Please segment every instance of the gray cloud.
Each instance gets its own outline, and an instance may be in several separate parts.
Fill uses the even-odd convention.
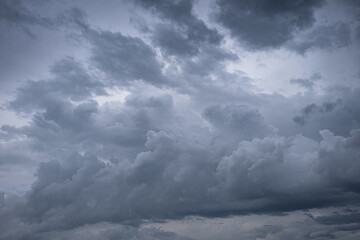
[[[51,71],[55,76],[55,79],[35,81],[27,81],[24,85],[17,89],[17,95],[15,100],[10,102],[8,107],[20,111],[29,111],[49,105],[51,101],[64,100],[83,100],[92,96],[92,94],[99,95],[105,95],[104,85],[99,81],[93,79],[87,72],[83,66],[72,58],[68,57],[61,60],[52,66]]]
[[[223,158],[217,168],[217,173],[222,181],[221,188],[227,189],[229,199],[242,199],[246,196],[254,201],[252,202],[243,202],[245,206],[268,204],[273,205],[274,208],[284,209],[296,207],[309,207],[309,205],[327,205],[326,201],[335,202],[339,201],[336,191],[330,188],[322,188],[335,179],[336,177],[338,186],[346,189],[354,184],[357,185],[358,179],[352,174],[347,177],[343,175],[344,171],[348,171],[352,172],[352,167],[357,168],[358,162],[354,154],[352,157],[346,155],[354,150],[358,151],[358,144],[353,144],[359,136],[357,132],[352,132],[350,137],[346,139],[340,137],[336,137],[330,132],[324,129],[321,133],[323,139],[320,143],[318,151],[313,141],[299,136],[291,139],[271,138],[266,138],[262,140],[255,139],[250,142],[241,142],[236,150],[229,156]],[[349,163],[337,170],[342,163],[343,159],[348,159]],[[344,150],[335,155],[338,150],[335,144],[340,144]],[[314,160],[316,163],[314,168],[310,167]],[[279,195],[276,194],[280,189],[283,194]],[[333,159],[332,164],[329,164],[330,159]],[[325,199],[320,195],[325,194]],[[274,196],[269,198],[262,196]],[[350,193],[355,190],[349,189]],[[303,192],[312,193],[308,195]],[[277,176],[276,180],[272,176]]]
[[[76,30],[75,36],[82,38],[81,40],[89,44],[91,54],[90,61],[95,67],[106,75],[107,79],[107,84],[112,85],[119,85],[124,87],[135,81],[142,81],[160,86],[169,83],[162,73],[162,65],[157,59],[155,51],[141,39],[137,37],[125,36],[119,32],[114,32],[103,30],[98,30],[91,27],[88,22],[86,13],[79,8],[73,8],[65,13],[60,20],[65,24],[71,26]]]
[[[158,25],[155,29],[153,36],[153,41],[155,45],[160,46],[166,54],[170,55],[185,56],[190,56],[195,55],[200,51],[195,44],[188,40],[186,35],[181,32],[176,30],[171,26],[163,24],[164,25]]]
[[[155,26],[155,30],[153,34],[153,40],[156,45],[164,49],[165,53],[172,55],[197,55],[202,44],[208,44],[219,45],[222,39],[222,37],[216,29],[208,28],[203,21],[193,14],[193,0],[165,1],[144,1],[140,0],[136,1],[139,5],[154,12],[167,22],[169,24]]]
[[[358,126],[359,126],[360,116],[356,103],[359,95],[357,88],[353,89],[343,88],[340,86],[335,86],[327,89],[325,95],[321,100],[317,100],[316,103],[309,104],[297,111],[299,113],[292,117],[293,121],[298,125],[301,132],[305,135],[317,138],[315,133],[323,129],[328,129],[338,135],[347,136],[350,131]]]
[[[313,90],[313,88],[315,84],[315,82],[321,78],[321,75],[319,74],[313,74],[310,78],[306,79],[300,79],[302,78],[295,79],[291,79],[290,82],[292,84],[297,85],[304,88],[308,90]]]
[[[219,74],[219,75],[223,73],[223,68],[225,67],[225,63],[238,60],[237,55],[229,51],[211,46],[207,47],[204,46],[201,53],[194,59],[186,59],[183,63],[183,72],[189,75],[202,76],[202,77],[207,76],[212,73],[213,74]]]
[[[230,105],[222,107],[218,105],[214,105],[209,107],[205,109],[203,115],[219,132],[227,137],[233,135],[237,140],[252,139],[255,137],[262,138],[262,137],[270,135],[275,132],[275,129],[267,124],[259,112],[255,109],[253,109],[245,105]]]
[[[328,216],[323,216],[315,217],[312,215],[309,216],[321,224],[328,225],[345,224],[359,223],[360,219],[360,214],[357,212],[353,213],[347,214],[336,214]],[[358,228],[360,228],[360,225],[358,224]]]
[[[0,2],[0,20],[4,21],[15,26],[21,26],[28,34],[33,35],[30,30],[28,26],[36,25],[48,28],[53,25],[51,20],[48,18],[42,17],[30,10],[25,6],[21,0],[5,0]]]
[[[349,26],[345,23],[341,22],[337,22],[336,24],[330,25],[319,26],[314,29],[298,40],[296,39],[288,43],[288,47],[302,54],[304,54],[311,49],[329,49],[346,47],[350,46],[351,40],[352,42],[351,35],[351,30]]]
[[[17,205],[17,210],[11,210],[11,216],[18,216],[20,221],[25,223],[36,222],[39,229],[35,231],[70,229],[87,224],[105,221],[116,222],[138,221],[144,219],[156,219],[181,218],[188,215],[221,216],[230,214],[256,212],[278,212],[357,201],[359,192],[353,187],[359,184],[358,172],[360,167],[356,157],[359,153],[359,131],[353,131],[349,138],[335,136],[329,131],[325,130],[321,132],[323,139],[320,143],[301,136],[291,138],[273,137],[248,141],[242,141],[234,152],[217,160],[216,148],[211,149],[178,137],[170,133],[149,131],[147,134],[146,151],[139,153],[132,162],[122,161],[105,164],[93,154],[88,153],[84,155],[73,154],[67,160],[51,161],[41,164],[37,172],[37,179],[28,193]]]
[[[120,33],[103,32],[99,32],[92,30],[86,31],[85,36],[92,44],[92,60],[96,66],[107,74],[116,81],[122,84],[133,81],[142,80],[157,85],[166,84],[166,80],[161,71],[162,67],[161,64],[157,61],[155,53],[150,46],[149,46],[140,39],[131,37],[124,36]]]
[[[30,233],[30,229],[28,229],[28,232],[18,232],[13,236],[9,239],[38,239],[42,240],[51,239],[62,239],[60,240],[69,239],[77,240],[84,239],[88,239],[93,240],[97,239],[106,240],[115,240],[119,239],[130,240],[143,240],[147,239],[154,240],[168,240],[172,239],[179,240],[191,240],[192,238],[182,236],[172,232],[160,230],[160,229],[152,227],[141,227],[141,228],[130,226],[119,225],[103,223],[99,223],[85,226],[70,230],[60,231],[50,231],[35,233]],[[0,235],[2,237],[10,238],[10,235]]]
[[[216,20],[228,29],[232,35],[247,47],[254,50],[261,49],[275,48],[279,47],[292,38],[295,31],[305,29],[311,26],[314,22],[314,10],[322,5],[323,1],[295,1],[297,2],[281,1],[271,2],[259,0],[260,1],[248,1],[216,1],[217,7],[215,11],[215,16]]]
[[[221,24],[211,28],[207,19],[196,15],[195,10],[203,17],[209,9],[194,9],[205,3],[188,0],[172,1],[136,1],[137,8],[122,3],[106,2],[99,5],[91,1],[82,10],[80,4],[67,1],[59,3],[60,10],[49,9],[54,5],[48,4],[38,13],[25,7],[18,1],[1,3],[0,8],[10,12],[0,12],[1,24],[24,26],[49,33],[48,26],[36,21],[51,19],[53,26],[61,26],[56,33],[82,50],[77,54],[67,52],[51,57],[49,72],[22,73],[27,77],[12,94],[3,98],[0,113],[13,114],[0,129],[0,194],[0,239],[146,239],[233,239],[241,235],[244,239],[358,239],[359,231],[357,206],[360,200],[359,183],[360,126],[359,91],[355,65],[357,44],[352,40],[357,22],[351,25],[349,19],[340,14],[330,23],[317,18],[318,10],[331,13],[333,5],[323,5],[323,1],[272,2],[258,1],[216,1],[212,19]],[[129,25],[115,10],[120,6],[135,12],[133,21],[143,17],[151,21],[144,31]],[[309,90],[293,93],[293,87],[287,90],[290,76],[310,76],[291,79],[290,83]],[[230,37],[238,39],[245,48],[237,48]],[[26,119],[21,125],[10,120],[20,116]],[[265,50],[283,47],[280,51],[257,52],[253,50]],[[202,222],[203,228],[196,229],[196,221]],[[270,93],[278,87],[284,92]],[[217,228],[207,223],[220,222]],[[22,72],[21,66],[12,67]],[[214,233],[219,227],[223,233]],[[178,224],[189,224],[185,228]]]
[[[321,113],[327,113],[333,111],[335,108],[336,107],[341,104],[342,100],[340,99],[336,100],[338,101],[332,102],[326,102],[321,104],[323,105],[319,106],[315,105],[317,104],[310,104],[304,107],[301,111],[300,115],[297,115],[293,117],[293,121],[297,123],[297,124],[304,125],[307,118],[309,118],[312,114]]]
[[[9,140],[14,140],[25,149],[28,149],[24,143],[28,144],[39,152],[45,153],[47,157],[53,156],[67,157],[68,152],[79,151],[90,149],[96,150],[100,157],[108,159],[120,159],[128,157],[132,157],[140,150],[144,149],[143,146],[146,140],[145,134],[149,129],[172,128],[171,122],[174,118],[172,99],[170,95],[150,96],[138,96],[135,94],[127,97],[124,107],[116,106],[104,106],[100,107],[96,101],[90,100],[83,103],[71,103],[62,99],[46,98],[40,99],[41,105],[33,107],[37,110],[28,126],[17,128],[9,126],[3,126],[1,129]],[[12,155],[12,148],[10,143],[7,148]],[[158,119],[162,115],[164,119]],[[21,140],[25,137],[25,141]],[[42,157],[42,161],[46,161]],[[42,96],[46,94],[41,93]]]
[[[44,28],[48,30],[63,30],[74,24],[74,15],[81,13],[76,8],[69,10],[59,11],[54,13],[52,17],[45,16],[43,11],[47,9],[50,5],[50,4],[44,1],[35,1],[30,4],[26,1],[20,0],[5,0],[0,2],[0,22],[5,22],[7,27],[18,27],[22,29],[26,34],[32,38],[37,38],[38,34],[33,32],[33,27],[40,27]],[[5,34],[5,31],[2,33]],[[2,31],[5,29],[1,29]]]

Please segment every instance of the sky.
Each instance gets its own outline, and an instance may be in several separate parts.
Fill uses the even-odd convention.
[[[0,0],[0,239],[8,240],[89,239],[116,240],[196,240],[244,240],[331,239],[360,240],[360,1],[354,0],[90,0]]]

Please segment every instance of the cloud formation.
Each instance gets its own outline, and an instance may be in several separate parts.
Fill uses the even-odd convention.
[[[199,53],[201,45],[204,44],[219,45],[222,39],[222,37],[216,29],[209,28],[203,21],[193,14],[193,9],[194,1],[190,0],[168,1],[144,1],[140,0],[136,1],[139,5],[153,12],[163,19],[165,23],[155,26],[155,30],[152,37],[155,45],[165,50],[165,53],[172,55],[195,55]]]
[[[305,29],[311,26],[315,22],[314,14],[314,10],[322,5],[324,1],[308,1],[306,0],[293,2],[283,1],[270,2],[261,0],[253,1],[233,1],[216,1],[217,7],[215,14],[217,21],[228,29],[232,35],[247,47],[253,50],[279,47],[292,38],[295,31]]]
[[[38,49],[49,55],[45,65],[30,72],[17,65],[12,67],[15,81],[13,89],[2,90],[0,113],[0,239],[24,239],[236,239],[239,235],[244,239],[358,239],[360,232],[359,219],[360,187],[360,128],[358,51],[360,46],[355,40],[359,20],[349,6],[356,10],[356,2],[305,1],[196,1],[188,0],[166,1],[104,2],[90,1],[86,7],[77,2],[61,1],[47,4],[35,11],[36,5],[15,0],[0,3],[0,30],[22,25],[36,36],[32,41],[49,42]],[[28,39],[28,32],[10,30],[0,41],[10,47],[12,39]],[[5,53],[8,58],[17,60],[23,46],[16,53],[13,46]],[[133,23],[143,22],[142,28]],[[43,38],[52,32],[52,37]]]

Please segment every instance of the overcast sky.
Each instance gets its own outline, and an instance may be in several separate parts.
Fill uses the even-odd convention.
[[[74,0],[45,1],[41,0],[0,0],[0,239],[9,240],[87,239],[178,240],[332,239],[359,240],[360,234],[360,1],[353,0]]]

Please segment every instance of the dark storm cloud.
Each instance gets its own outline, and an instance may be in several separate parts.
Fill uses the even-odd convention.
[[[149,151],[139,154],[133,163],[120,162],[116,165],[108,166],[102,163],[93,155],[81,156],[75,155],[63,162],[50,162],[42,164],[37,174],[38,178],[34,192],[28,195],[29,202],[18,213],[28,221],[43,222],[39,229],[52,229],[67,228],[82,225],[86,222],[111,221],[140,220],[144,218],[155,218],[169,215],[175,217],[177,212],[186,210],[188,205],[192,205],[192,198],[197,196],[202,197],[206,189],[199,189],[198,185],[192,186],[186,177],[200,173],[199,180],[205,184],[208,177],[204,168],[201,164],[205,159],[201,159],[202,151],[194,149],[185,154],[179,149],[173,137],[163,132],[149,132],[146,145]],[[54,207],[62,210],[63,214],[53,218],[51,212]],[[191,160],[196,161],[189,167],[183,164]],[[177,197],[183,195],[183,200],[178,202]],[[74,209],[81,214],[72,215]],[[89,215],[89,209],[99,209],[94,211]],[[184,182],[187,186],[185,191],[182,187]],[[177,178],[173,180],[173,173],[177,174]],[[196,166],[197,170],[190,170]],[[178,163],[175,159],[182,160]],[[191,159],[187,159],[188,153]],[[22,211],[26,211],[23,216]]]
[[[106,221],[123,223],[151,219],[183,218],[188,215],[222,216],[255,212],[278,212],[359,201],[359,192],[354,187],[360,183],[358,172],[360,168],[358,159],[360,130],[353,130],[349,138],[335,136],[329,131],[325,130],[321,132],[323,139],[320,143],[300,135],[293,138],[271,137],[240,142],[236,150],[229,155],[218,159],[219,149],[215,146],[207,146],[170,133],[147,131],[146,151],[138,153],[134,161],[126,161],[122,160],[106,164],[98,159],[96,155],[89,153],[83,155],[75,154],[66,159],[51,161],[41,164],[37,172],[37,179],[30,192],[19,201],[15,209],[10,210],[12,217],[17,216],[18,220],[26,224],[32,222],[37,223],[34,232],[51,230],[70,229],[87,224]],[[10,205],[5,209],[11,209],[11,203],[5,203]],[[7,224],[12,221],[4,221],[3,226]]]
[[[259,89],[238,62],[237,54],[223,46],[222,37],[216,29],[209,28],[194,12],[194,2],[189,0],[172,1],[137,1],[138,5],[150,11],[158,17],[143,38],[95,27],[88,22],[85,12],[74,7],[57,19],[70,35],[84,45],[85,59],[82,63],[72,57],[63,57],[50,66],[50,78],[27,81],[18,88],[6,106],[9,112],[30,116],[22,126],[2,125],[0,133],[0,172],[4,173],[12,166],[17,173],[36,165],[35,180],[25,194],[16,197],[7,190],[5,194],[0,193],[0,239],[190,239],[164,230],[144,227],[148,223],[183,220],[191,216],[201,216],[207,221],[218,217],[263,215],[269,217],[286,217],[295,211],[309,211],[313,208],[343,207],[360,202],[360,131],[359,88],[339,85],[325,86],[320,94],[314,86],[320,75],[315,74],[307,78],[291,79],[290,83],[312,90],[288,97],[277,94],[258,94]],[[324,1],[216,1],[215,18],[251,51],[282,47],[305,54],[310,48],[333,49],[351,44],[351,26],[341,21],[332,25],[314,25],[314,13]],[[356,238],[359,232],[350,236],[343,232],[358,231],[358,212],[346,212],[331,216],[308,215],[305,222],[245,225],[243,239],[288,239],[294,236],[300,239],[332,238],[347,239]],[[21,15],[31,14],[26,10],[13,7],[11,11]]]
[[[137,0],[137,4],[157,14],[166,23],[155,26],[155,30],[152,37],[155,45],[163,49],[165,54],[180,56],[187,55],[189,56],[197,54],[202,44],[219,45],[222,39],[222,37],[216,29],[211,29],[200,19],[193,13],[193,0],[162,1],[147,1]]]
[[[248,0],[238,1],[224,0],[216,1],[217,7],[215,11],[215,17],[217,21],[228,29],[232,35],[247,47],[254,50],[273,48],[278,48],[288,41],[292,39],[295,31],[305,29],[311,26],[314,22],[314,11],[323,4],[324,0],[319,0],[313,1],[309,0],[295,1],[287,1],[283,0],[277,1],[268,1],[260,0],[252,1]]]

